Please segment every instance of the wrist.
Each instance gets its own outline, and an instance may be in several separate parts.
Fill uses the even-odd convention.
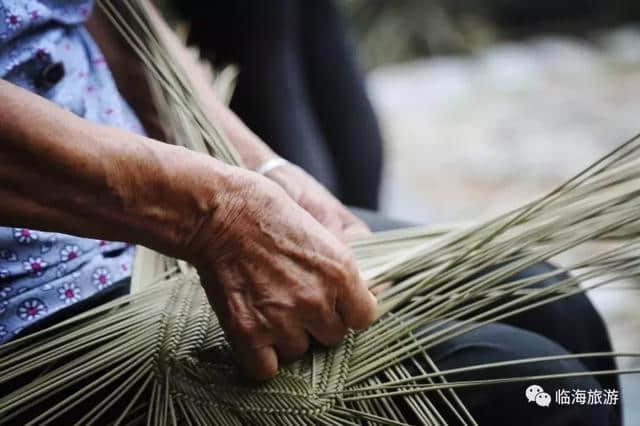
[[[208,156],[184,148],[166,144],[142,137],[133,153],[129,152],[130,164],[125,173],[117,173],[118,178],[115,184],[123,207],[122,215],[127,218],[126,228],[130,234],[128,239],[169,255],[185,259],[191,261],[191,245],[202,225],[223,204],[222,200],[240,189],[235,176],[237,168],[226,165]]]

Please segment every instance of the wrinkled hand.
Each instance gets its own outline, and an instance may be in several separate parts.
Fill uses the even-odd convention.
[[[354,239],[370,236],[371,232],[368,226],[352,213],[323,186],[311,176],[298,166],[291,164],[270,171],[267,176],[276,182],[302,207],[334,234],[344,242]],[[382,284],[369,290],[376,295],[389,288],[390,284]]]
[[[342,341],[349,328],[360,329],[369,325],[375,318],[375,299],[361,281],[350,250],[295,202],[276,183],[254,173],[239,171],[235,182],[238,189],[214,210],[190,245],[189,251],[194,254],[190,260],[197,268],[209,301],[220,319],[228,338],[248,375],[256,379],[265,379],[277,374],[278,359],[285,361],[293,360],[303,355],[308,348],[310,335],[322,344],[334,345]],[[327,218],[334,228],[344,229],[349,219]]]
[[[292,164],[288,164],[270,171],[266,176],[279,184],[295,201],[335,235],[343,241],[367,236],[371,234],[367,225],[354,215],[323,186],[298,166]]]

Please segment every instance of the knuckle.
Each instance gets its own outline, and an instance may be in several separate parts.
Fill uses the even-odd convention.
[[[338,251],[337,255],[337,259],[347,279],[352,277],[357,271],[354,258],[350,249],[343,247]]]
[[[315,311],[324,308],[326,301],[324,296],[321,292],[316,290],[307,289],[299,293],[298,297],[298,301],[297,305],[302,309],[311,311]]]
[[[242,344],[248,344],[257,343],[258,333],[258,329],[257,324],[253,321],[246,319],[231,319],[229,327],[229,332],[233,335],[234,339],[238,339]]]
[[[350,286],[359,281],[359,274],[354,261],[349,253],[348,257],[344,257],[342,261],[341,259],[340,266],[336,272],[337,277],[336,277],[335,281],[338,285],[343,286]]]
[[[352,261],[352,255],[350,249],[343,244],[339,244],[341,245],[336,249],[335,253],[336,259],[341,265],[349,265]]]

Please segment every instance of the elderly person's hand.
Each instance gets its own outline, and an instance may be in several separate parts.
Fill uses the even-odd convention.
[[[375,318],[375,299],[361,281],[349,249],[292,200],[282,189],[269,180],[257,174],[236,169],[237,173],[226,190],[216,192],[225,195],[213,197],[219,200],[189,246],[189,257],[198,270],[208,297],[217,314],[240,361],[250,376],[257,379],[269,378],[276,373],[279,359],[286,361],[297,359],[307,351],[311,337],[326,345],[334,345],[341,341],[349,328],[359,329],[368,326]]]
[[[366,328],[375,318],[375,300],[361,281],[349,249],[271,180],[251,171],[226,165],[208,156],[116,129],[90,123],[17,86],[0,81],[0,159],[7,167],[0,168],[0,189],[4,202],[0,206],[0,223],[12,226],[22,225],[96,238],[134,242],[191,262],[199,271],[205,291],[244,367],[250,376],[261,380],[272,376],[277,372],[278,359],[289,360],[299,357],[307,350],[311,337],[327,345],[339,343],[350,328]],[[35,117],[39,125],[31,125]]]
[[[266,176],[278,183],[287,193],[295,201],[335,235],[343,241],[364,237],[371,234],[367,225],[354,215],[323,186],[301,168],[293,164],[286,164],[267,173]]]

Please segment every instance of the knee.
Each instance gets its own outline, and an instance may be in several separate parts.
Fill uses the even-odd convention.
[[[578,293],[542,306],[526,311],[503,321],[509,324],[526,329],[533,329],[537,332],[558,341],[573,352],[596,351],[605,351],[610,350],[609,338],[604,321],[590,300],[585,293]],[[510,280],[517,280],[550,273],[558,269],[547,261],[532,266],[513,276]],[[559,283],[568,278],[568,274],[561,273],[545,279],[531,286],[533,288],[546,288]]]
[[[586,316],[587,320],[602,321],[599,315],[585,293],[578,293],[553,303],[548,306],[554,306],[568,318],[580,318],[582,322]],[[509,281],[514,281],[533,277],[551,273],[558,270],[556,266],[548,262],[541,262],[519,272],[509,279]],[[560,283],[570,277],[568,273],[562,272],[551,276],[530,286],[532,288],[544,289]]]
[[[560,404],[555,401],[557,392],[567,391],[570,395],[574,390],[602,392],[601,384],[591,375],[576,377],[559,377],[551,379],[543,379],[539,376],[559,375],[573,373],[584,373],[589,371],[578,358],[513,364],[495,368],[487,368],[446,375],[448,382],[462,382],[491,379],[524,378],[521,380],[484,386],[460,387],[455,390],[480,424],[511,424],[523,424],[608,425],[616,415],[614,407],[601,405]],[[504,324],[491,324],[455,338],[431,350],[430,354],[439,369],[443,371],[476,365],[480,365],[532,358],[568,355],[567,351],[561,346],[541,335]],[[535,384],[541,386],[551,399],[549,407],[538,406],[535,400],[530,401],[525,394],[527,388]]]

